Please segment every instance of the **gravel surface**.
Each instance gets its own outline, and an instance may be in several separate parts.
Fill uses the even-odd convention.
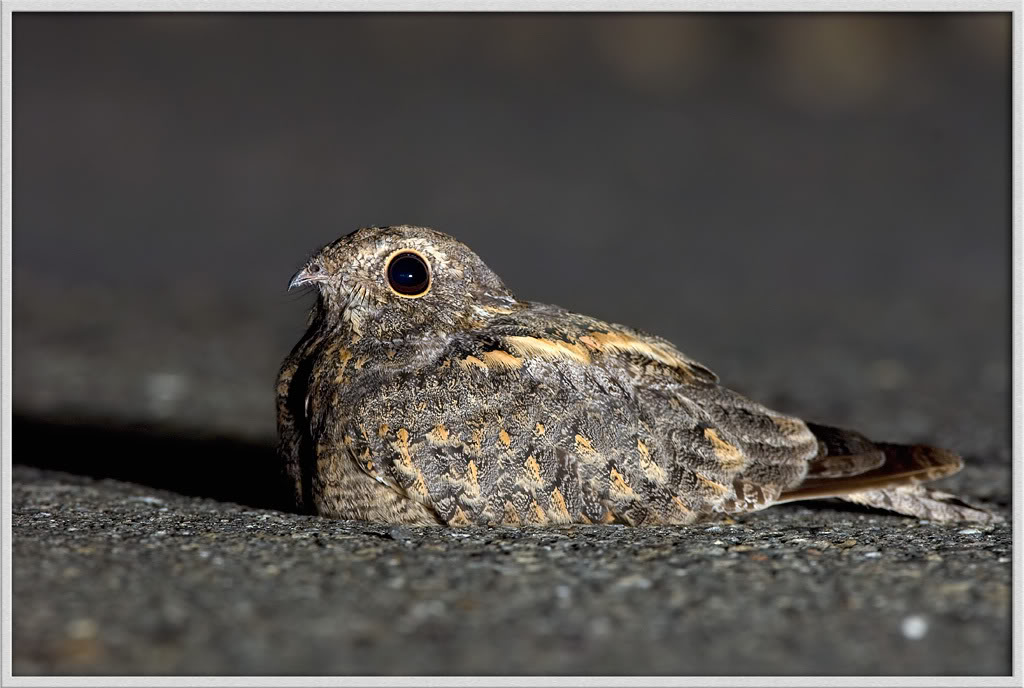
[[[15,474],[14,672],[19,673],[294,674],[998,674],[1009,672],[1011,535],[1009,526],[951,528],[891,516],[786,506],[740,522],[677,528],[576,527],[565,529],[411,529],[330,520],[259,510],[106,480],[100,481],[20,467]]]
[[[725,384],[781,411],[895,442],[928,442],[960,452],[967,468],[943,483],[950,491],[1010,514],[1009,24],[992,15],[844,17],[445,17],[18,14],[15,19],[13,361],[14,455],[13,670],[14,674],[1004,674],[1010,672],[1010,527],[944,527],[830,502],[778,507],[733,523],[672,529],[401,530],[294,515],[283,510],[274,456],[273,382],[277,367],[302,330],[307,300],[284,293],[284,284],[311,250],[363,224],[412,222],[447,230],[474,248],[517,294],[659,333],[720,374]]]

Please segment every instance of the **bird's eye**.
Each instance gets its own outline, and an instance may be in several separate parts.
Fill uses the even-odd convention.
[[[317,263],[313,263],[308,267],[307,271],[311,274],[318,274],[321,270],[321,266]]]
[[[403,251],[395,254],[390,260],[387,266],[387,278],[392,289],[402,296],[411,297],[421,296],[429,290],[431,280],[429,267],[425,259],[418,254],[410,251]]]

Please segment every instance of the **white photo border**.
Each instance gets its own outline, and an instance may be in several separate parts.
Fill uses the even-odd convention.
[[[586,12],[596,11],[837,12],[918,12],[973,11],[1010,12],[1012,16],[1012,239],[1012,407],[1013,533],[1022,532],[1021,449],[1023,442],[1021,417],[1024,385],[1022,337],[1024,333],[1024,238],[1022,234],[1021,165],[1022,5],[1021,1],[943,0],[860,1],[856,0],[786,2],[782,0],[737,1],[597,0],[344,0],[336,3],[319,0],[19,0],[1,3],[0,62],[2,66],[2,222],[2,271],[0,281],[2,287],[0,349],[2,356],[2,414],[0,420],[2,435],[2,488],[0,492],[0,536],[2,540],[2,664],[0,686],[429,686],[822,686],[1022,686],[1022,612],[1021,608],[1022,548],[1013,547],[1012,676],[962,677],[813,676],[717,677],[565,677],[435,676],[413,677],[282,677],[278,676],[206,677],[186,676],[12,677],[11,501],[12,497],[12,349],[12,27],[14,11],[120,11],[145,12],[340,11],[359,12],[446,11],[563,11]]]

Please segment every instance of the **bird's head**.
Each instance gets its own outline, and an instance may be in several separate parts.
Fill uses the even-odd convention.
[[[517,302],[501,281],[472,250],[452,237],[432,229],[412,226],[363,227],[318,250],[292,278],[289,287],[314,286],[319,292],[318,310],[328,322],[348,321],[359,333],[365,331],[381,338],[399,336],[417,329],[447,330],[509,309]]]

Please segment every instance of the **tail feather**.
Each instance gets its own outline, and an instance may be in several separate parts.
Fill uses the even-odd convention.
[[[885,509],[906,515],[938,522],[967,521],[982,523],[998,523],[1004,520],[1001,516],[965,502],[953,495],[920,485],[905,486],[861,492],[840,496],[843,500],[875,508]]]
[[[875,489],[928,482],[952,475],[962,468],[962,459],[952,452],[923,445],[880,444],[875,445],[885,459],[868,470],[838,477],[809,477],[793,489],[785,492],[780,497],[779,502],[834,496]],[[834,460],[840,457],[829,457]]]
[[[819,441],[819,455],[810,462],[807,475],[801,483],[782,493],[776,503],[831,497],[918,517],[942,521],[968,520],[988,522],[1001,519],[983,510],[972,506],[948,494],[924,488],[920,484],[949,476],[959,471],[963,464],[961,457],[950,451],[924,445],[906,445],[872,442],[858,433],[819,425],[807,424]]]

